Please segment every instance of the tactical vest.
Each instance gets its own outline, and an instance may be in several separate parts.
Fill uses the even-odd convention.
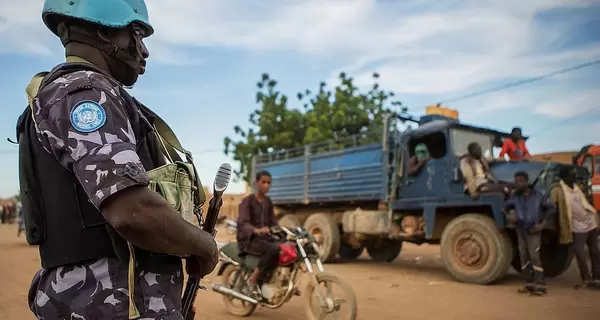
[[[29,104],[17,121],[17,137],[19,145],[19,171],[21,199],[25,215],[25,225],[27,241],[31,245],[38,245],[42,268],[49,268],[103,258],[116,256],[123,261],[129,260],[129,286],[132,293],[135,262],[135,255],[153,255],[164,256],[164,263],[180,263],[181,257],[152,253],[132,246],[113,229],[89,200],[81,185],[72,172],[64,168],[59,161],[46,151],[37,137],[32,111]],[[191,153],[183,149],[173,132],[163,120],[121,88],[121,95],[126,102],[137,107],[138,113],[129,115],[131,123],[139,123],[136,135],[137,147],[136,151],[150,179],[150,188],[164,196],[187,221],[201,228],[201,208],[205,200],[204,190],[192,161]],[[103,71],[88,63],[65,63],[56,67],[50,72],[46,74],[40,84],[40,90],[47,84],[71,72],[87,70],[105,74]],[[130,319],[139,315],[130,296]],[[186,161],[183,161],[177,151],[185,154]]]

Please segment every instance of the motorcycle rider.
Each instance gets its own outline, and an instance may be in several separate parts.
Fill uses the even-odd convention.
[[[187,257],[187,272],[208,275],[218,263],[218,251],[212,235],[185,221],[166,199],[149,188],[149,172],[165,166],[165,154],[158,143],[159,135],[154,131],[160,118],[128,94],[124,87],[133,85],[144,71],[149,54],[142,40],[153,33],[144,0],[95,0],[79,1],[45,0],[42,17],[45,25],[60,38],[65,48],[67,63],[57,66],[49,73],[38,73],[27,87],[29,105],[20,117],[17,132],[20,149],[20,179],[28,243],[39,245],[42,269],[35,274],[29,293],[29,306],[37,318],[49,320],[60,319],[181,319],[181,295],[183,286],[182,257]]]
[[[261,256],[258,266],[249,278],[248,283],[253,290],[259,292],[258,285],[270,280],[280,254],[280,249],[275,239],[270,236],[270,228],[274,227],[278,227],[278,220],[274,213],[274,207],[270,198],[266,195],[269,191],[271,186],[271,174],[267,171],[259,171],[255,177],[255,184],[256,192],[244,198],[240,204],[239,209],[237,239],[239,249],[242,253]]]

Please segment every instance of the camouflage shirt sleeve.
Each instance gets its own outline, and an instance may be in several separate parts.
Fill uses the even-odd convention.
[[[149,180],[136,151],[136,139],[129,116],[137,114],[133,107],[128,105],[120,95],[119,84],[102,75],[87,71],[78,71],[57,79],[42,89],[34,100],[32,109],[39,139],[45,149],[49,152],[67,169],[73,172],[93,204],[99,209],[103,201],[123,189],[137,185],[148,186]]]

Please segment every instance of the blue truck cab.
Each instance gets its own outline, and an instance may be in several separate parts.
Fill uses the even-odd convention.
[[[391,262],[400,254],[403,242],[439,244],[444,266],[458,281],[488,285],[505,277],[511,265],[520,271],[514,229],[506,222],[504,208],[505,195],[501,193],[482,194],[475,198],[465,191],[464,180],[459,164],[471,142],[477,142],[481,145],[484,157],[491,160],[497,157],[504,139],[510,138],[508,133],[461,123],[456,119],[438,115],[425,115],[418,120],[389,114],[384,119],[381,130],[343,139],[253,157],[253,170],[268,170],[272,176],[271,198],[275,204],[281,225],[292,226],[302,225],[313,234],[321,246],[321,257],[326,263],[338,258],[355,259],[366,249],[371,258],[378,261]],[[547,162],[506,162],[502,160],[489,163],[492,173],[499,181],[512,182],[516,171],[527,171],[536,188],[547,190],[556,180],[556,174],[562,164]],[[555,224],[550,223],[544,233],[542,256],[547,276],[557,276],[567,269],[572,259],[569,248],[558,244]],[[417,173],[408,175],[409,164],[417,144],[425,144],[431,156]],[[408,120],[419,123],[416,129],[398,130],[399,123]]]

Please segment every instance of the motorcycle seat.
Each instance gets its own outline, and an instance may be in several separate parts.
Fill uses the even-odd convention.
[[[248,269],[254,269],[258,267],[258,263],[260,259],[260,257],[256,255],[250,253],[242,252],[238,247],[237,243],[231,243],[226,245],[221,249],[222,253],[236,262]]]

